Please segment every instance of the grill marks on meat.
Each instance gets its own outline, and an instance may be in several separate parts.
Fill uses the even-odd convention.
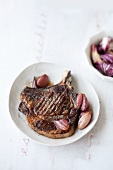
[[[37,121],[35,122],[35,126],[40,130],[46,131],[57,130],[57,129],[54,123],[52,122],[50,122],[46,120],[40,120],[42,121]]]
[[[69,79],[66,79],[66,81],[62,81],[66,83],[62,83],[49,87],[42,89],[44,88],[33,88],[27,87],[22,91],[20,96],[21,102],[19,106],[19,111],[23,112],[26,116],[27,121],[30,127],[40,134],[52,138],[62,138],[71,136],[75,131],[75,129],[77,125],[79,115],[79,111],[76,108],[76,98],[77,94],[74,91],[72,86],[70,86],[71,79],[70,78],[68,83],[65,82]],[[55,124],[54,121],[59,120],[64,119],[68,121],[69,123],[69,127],[66,131],[58,129]],[[67,77],[69,78],[69,74]]]
[[[44,115],[46,116],[53,115],[66,114],[70,111],[70,105],[72,104],[72,100],[71,102],[69,96],[70,94],[68,88],[67,90],[67,85],[58,85],[58,87],[52,87],[47,89],[46,91],[42,91],[42,89],[39,90],[40,91],[38,94],[37,90],[38,91],[37,89],[34,89],[34,90],[28,87],[25,88],[21,94],[22,98],[22,99],[26,104],[28,108],[28,109],[33,108],[34,113],[38,116],[39,115]],[[33,92],[33,96],[31,96],[32,90]],[[31,89],[31,93],[29,92]],[[29,104],[30,102],[31,104],[31,105]],[[27,95],[26,93],[27,91]],[[32,107],[31,106],[32,104]]]

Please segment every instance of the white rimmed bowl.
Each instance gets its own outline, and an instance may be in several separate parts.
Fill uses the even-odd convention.
[[[93,71],[101,78],[106,81],[112,81],[113,83],[113,78],[108,76],[106,76],[101,73],[92,65],[91,58],[91,45],[93,44],[97,44],[101,41],[103,37],[107,36],[113,38],[113,30],[109,31],[111,30],[105,30],[107,31],[102,31],[92,36],[89,40],[85,48],[85,53],[86,59],[88,63],[88,64]]]

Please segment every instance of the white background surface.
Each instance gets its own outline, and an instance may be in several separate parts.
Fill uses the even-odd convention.
[[[113,11],[95,10],[55,9],[54,10],[50,9],[40,8],[40,3],[37,1],[4,1],[0,1],[0,73],[1,77],[0,90],[0,110],[1,114],[0,119],[0,170],[29,170],[33,169],[46,170],[58,170],[67,169],[77,170],[81,169],[88,170],[107,170],[105,169],[111,170],[113,167],[113,131],[112,133],[113,125],[113,86],[111,82],[105,82],[99,78],[96,74],[91,71],[86,62],[84,54],[84,48],[90,36],[106,27],[110,27],[113,28]],[[84,137],[78,141],[67,146],[55,147],[49,147],[40,145],[33,141],[23,134],[16,128],[11,119],[8,108],[8,101],[9,91],[12,84],[17,75],[26,67],[29,65],[41,61],[53,62],[64,65],[70,68],[73,72],[76,70],[90,82],[94,87],[97,92],[100,99],[101,108],[99,120],[93,129]]]

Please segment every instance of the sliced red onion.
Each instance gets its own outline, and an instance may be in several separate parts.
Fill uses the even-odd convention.
[[[108,53],[113,55],[113,41],[112,39],[109,45],[109,49],[108,47],[107,53]]]
[[[107,51],[110,45],[111,39],[110,37],[104,37],[98,46],[98,49],[97,47],[99,54],[105,54]]]
[[[92,44],[91,48],[93,65],[103,74],[107,76],[113,77],[113,39],[112,39],[109,37],[104,37],[100,43],[101,44],[96,45]]]
[[[99,62],[99,63],[103,62],[100,57],[100,56],[97,51],[97,48],[93,43],[91,47],[92,55],[92,59],[93,63]]]
[[[113,74],[113,64],[108,64],[108,66],[106,68],[106,74],[107,76],[111,76],[112,78]]]
[[[98,62],[93,65],[103,74],[107,76],[111,76],[112,78],[113,74],[113,64],[103,63],[98,63]]]
[[[112,63],[113,65],[113,55],[109,54],[103,54],[105,55],[101,55],[101,59],[105,61],[104,62],[108,63]]]

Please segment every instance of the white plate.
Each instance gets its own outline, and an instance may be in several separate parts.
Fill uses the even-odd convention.
[[[45,72],[48,76],[49,75],[51,81],[55,84],[59,82],[60,82],[63,73],[66,69],[65,67],[58,65],[50,63],[36,63],[38,64],[34,64],[28,67],[23,71],[20,74],[16,79],[13,84],[10,92],[9,99],[9,109],[12,119],[18,128],[25,134],[32,139],[36,141],[41,144],[52,146],[55,146],[68,144],[76,141],[82,137],[90,131],[93,127],[98,119],[100,106],[98,97],[94,89],[91,84],[90,84],[79,75],[79,73],[73,73],[72,71],[73,81],[72,85],[73,85],[76,92],[80,92],[85,93],[88,98],[89,101],[93,111],[93,117],[91,123],[83,130],[77,130],[73,136],[67,138],[61,139],[51,139],[38,134],[35,132],[28,126],[24,115],[18,111],[18,106],[20,102],[19,97],[22,90],[25,86],[26,85],[32,80],[34,76],[38,76],[44,74]],[[20,119],[19,117],[20,114]]]

